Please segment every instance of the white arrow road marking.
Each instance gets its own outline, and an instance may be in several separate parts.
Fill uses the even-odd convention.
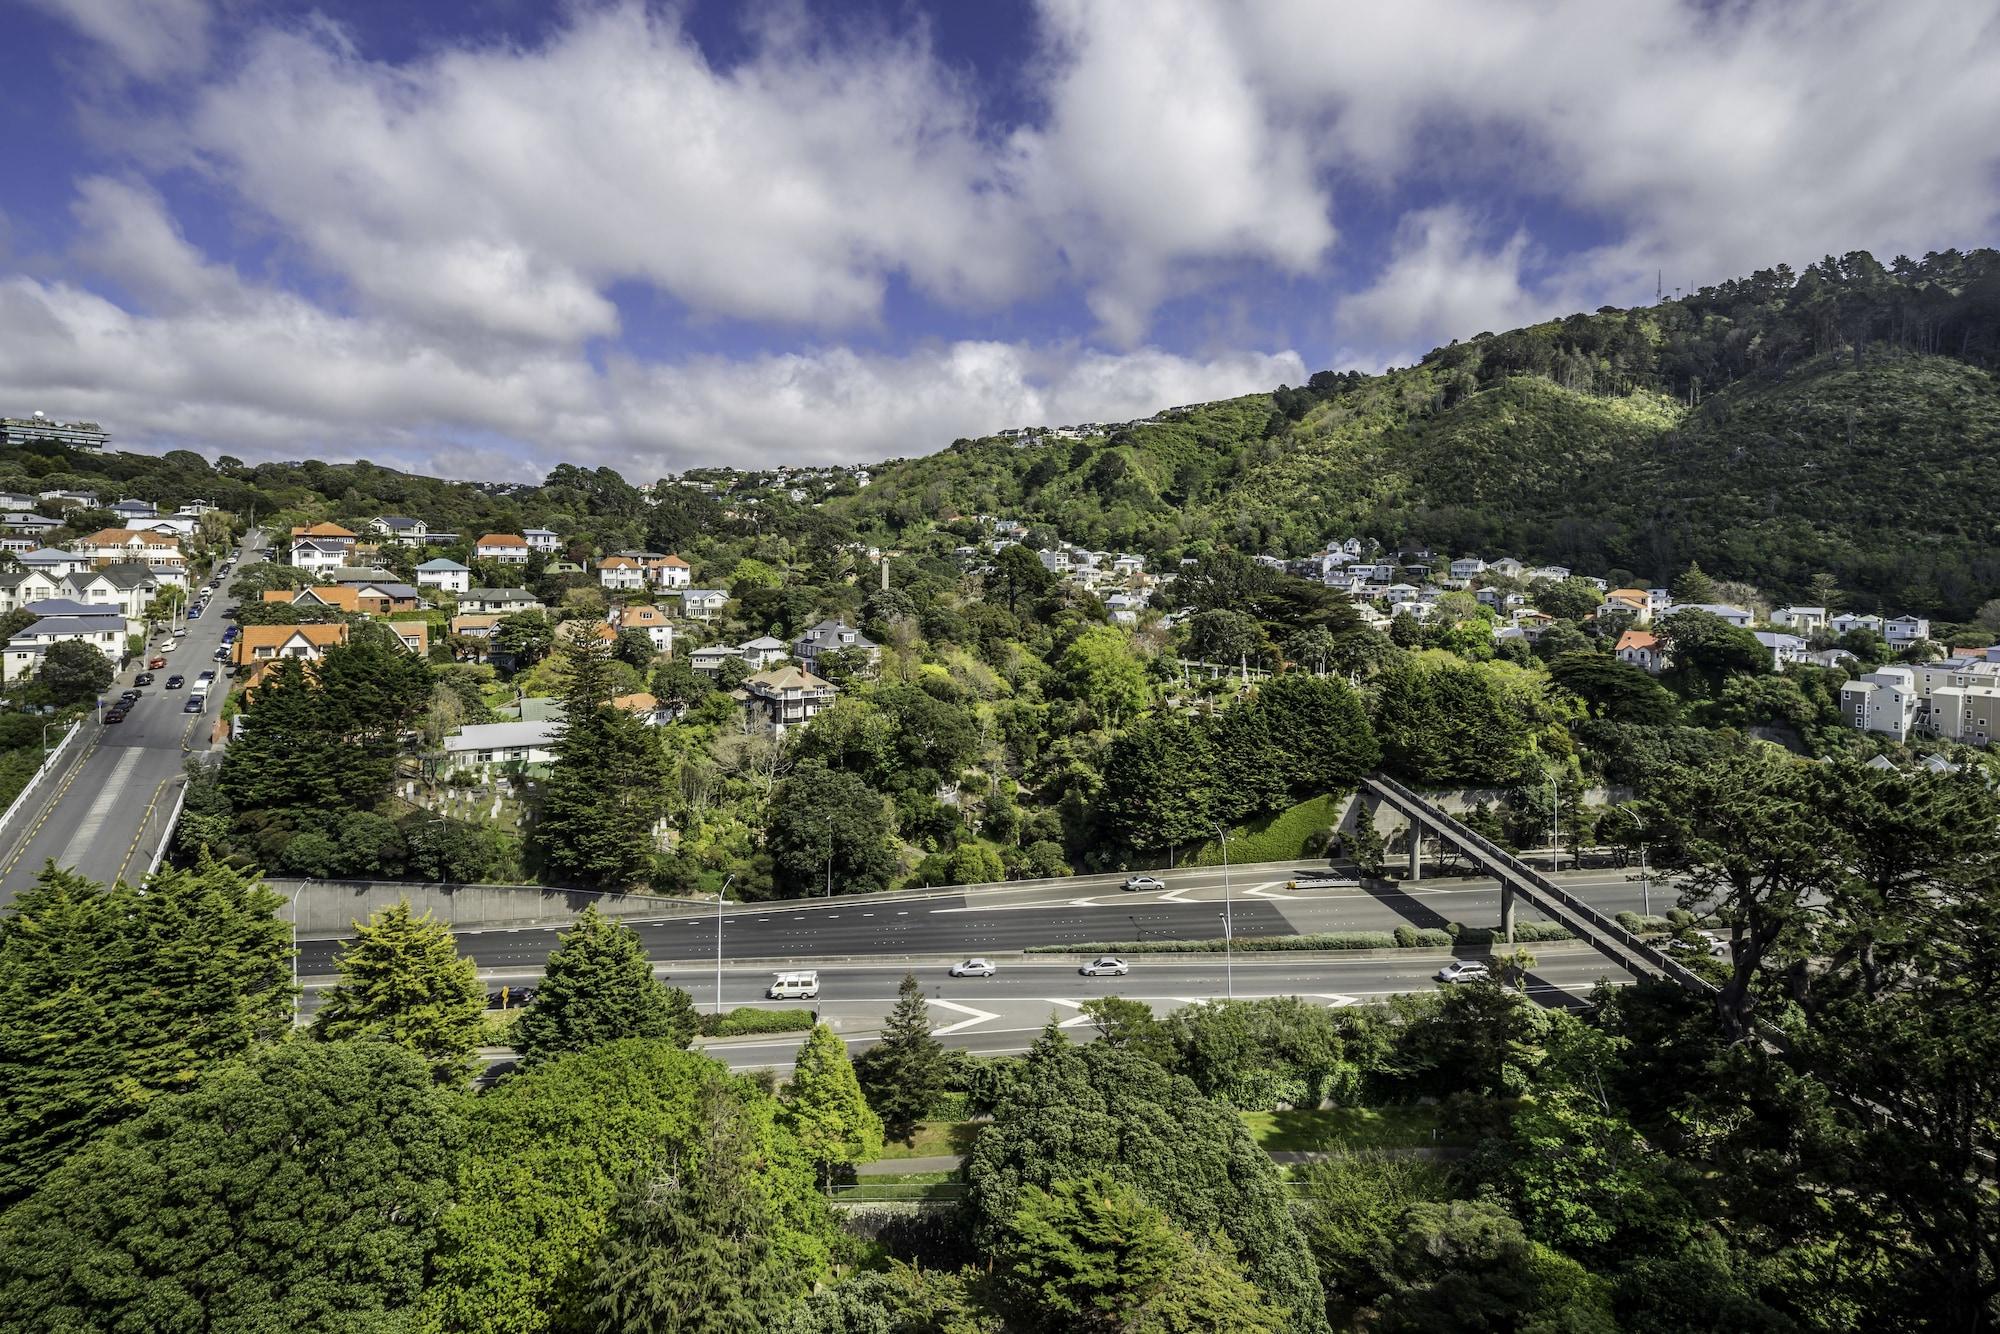
[[[932,1036],[943,1036],[959,1032],[986,1022],[999,1019],[1000,1015],[957,1003],[934,998],[929,1003],[970,1017],[947,1026],[932,1029]]]
[[[1160,896],[1159,902],[1186,902],[1183,896],[1192,890],[1194,886],[1184,886],[1181,888],[1172,890]]]
[[[1355,996],[1333,993],[1313,993],[1316,998],[1325,999],[1331,1002],[1332,1007],[1336,1008],[1359,1003],[1359,999]]]
[[[1058,1026],[1062,1028],[1070,1028],[1092,1023],[1091,1016],[1080,1014],[1079,1015],[1060,1022]],[[1080,1011],[1083,1007],[1082,1003],[1074,1000],[1057,998],[1051,998],[1046,1002],[1051,1005],[1066,1007]]]

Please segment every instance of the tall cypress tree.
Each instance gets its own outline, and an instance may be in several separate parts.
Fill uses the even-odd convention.
[[[665,1038],[686,1049],[697,1029],[697,1019],[687,992],[656,979],[639,937],[630,928],[599,913],[593,905],[563,934],[549,959],[532,1007],[515,1022],[515,1038],[526,1065],[532,1066],[554,1056],[624,1037]]]
[[[869,1102],[882,1121],[887,1136],[905,1140],[928,1113],[942,1091],[945,1076],[944,1047],[932,1033],[928,1008],[915,975],[907,973],[899,988],[898,1001],[885,1022],[880,1041],[855,1061],[856,1073]]]
[[[312,1023],[312,1035],[327,1040],[363,1038],[387,1039],[424,1057],[439,1083],[462,1083],[471,1073],[470,1059],[482,1029],[485,996],[472,961],[458,955],[450,929],[427,914],[416,916],[406,899],[373,915],[342,948],[335,964],[342,980],[327,994]]]
[[[767,1327],[800,1295],[803,1283],[770,1244],[776,1221],[770,1202],[749,1171],[749,1159],[758,1150],[735,1092],[716,1091],[706,1099],[698,1138],[686,1151],[637,1175],[624,1192],[613,1218],[614,1231],[599,1248],[590,1277],[590,1311],[599,1334],[727,1334]]]
[[[812,1029],[797,1058],[786,1104],[787,1121],[807,1155],[820,1167],[823,1185],[830,1184],[832,1167],[869,1160],[882,1151],[883,1125],[863,1096],[843,1041],[823,1024]]]
[[[543,793],[534,839],[548,877],[564,882],[625,887],[642,881],[650,870],[654,845],[653,825],[665,808],[666,766],[655,730],[612,706],[612,646],[592,635],[564,636],[561,653],[566,674],[563,723],[553,743],[554,760]]]

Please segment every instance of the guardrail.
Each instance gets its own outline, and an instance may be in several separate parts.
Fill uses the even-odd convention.
[[[64,734],[55,747],[51,749],[0,818],[0,830],[5,830],[28,801],[44,776],[53,771],[75,737],[82,731],[83,724],[80,718]]]
[[[1610,918],[1576,898],[1496,844],[1394,780],[1379,774],[1363,780],[1364,787],[1403,811],[1411,819],[1432,826],[1514,886],[1515,890],[1572,932],[1624,966],[1634,961],[1698,994],[1713,994],[1717,988]],[[1620,950],[1632,958],[1621,957]]]

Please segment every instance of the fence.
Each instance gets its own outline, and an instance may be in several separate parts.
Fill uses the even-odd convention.
[[[48,753],[0,819],[0,830],[5,830],[31,797],[44,775],[52,772],[75,738],[83,728],[80,720],[71,726],[54,748]]]

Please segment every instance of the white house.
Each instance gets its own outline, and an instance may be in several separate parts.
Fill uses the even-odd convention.
[[[612,591],[632,591],[642,589],[646,586],[645,571],[638,561],[624,556],[609,556],[600,561],[598,568],[600,584],[606,589]]]
[[[738,647],[729,645],[716,645],[693,650],[688,656],[689,666],[697,673],[712,675],[718,672],[727,660],[744,656]]]
[[[429,528],[425,521],[411,517],[390,515],[370,519],[368,527],[388,541],[406,545],[423,545],[429,538]]]
[[[1518,578],[1523,575],[1524,569],[1523,563],[1511,557],[1502,557],[1488,564],[1486,571],[1505,578]]]
[[[420,587],[428,587],[455,594],[465,594],[470,586],[470,571],[468,567],[445,558],[437,558],[420,563],[415,568],[416,583]]]
[[[618,623],[620,630],[631,629],[644,632],[656,653],[671,653],[673,646],[673,629],[669,618],[657,607],[644,604],[624,607],[619,614]]]
[[[751,716],[775,737],[781,737],[791,728],[804,725],[831,704],[838,695],[837,687],[805,670],[792,665],[757,673],[745,679],[740,694]]]
[[[529,558],[530,548],[525,538],[516,534],[496,534],[481,536],[475,544],[473,554],[475,559],[505,564],[526,564]]]
[[[1788,663],[1804,663],[1809,655],[1807,641],[1797,635],[1770,631],[1752,631],[1755,637],[1763,647],[1771,653],[1773,670],[1779,670]]]
[[[675,553],[649,559],[644,562],[647,577],[656,588],[666,590],[687,589],[691,583],[691,565]]]
[[[153,532],[141,532],[123,528],[112,528],[98,531],[78,540],[74,547],[77,553],[101,564],[135,561],[153,565],[184,566],[185,560],[178,538],[172,535]]]
[[[467,725],[444,739],[446,755],[445,767],[450,771],[489,770],[512,764],[530,765],[552,763],[555,758],[553,747],[555,736],[561,724],[555,721],[528,721]]]
[[[1614,649],[1615,655],[1622,662],[1639,667],[1650,674],[1657,675],[1667,667],[1667,657],[1656,636],[1645,630],[1628,628],[1621,635]]]
[[[1887,641],[1892,647],[1900,647],[1928,639],[1930,634],[1930,624],[1927,619],[1908,615],[1891,618],[1885,623],[1884,634]]]
[[[1854,613],[1842,613],[1831,618],[1828,624],[1832,633],[1838,637],[1857,629],[1869,630],[1879,634],[1883,634],[1884,624],[1882,618],[1874,615]]]
[[[529,528],[524,531],[523,536],[531,551],[538,551],[546,553],[553,553],[559,549],[560,539],[555,531],[542,528]]]
[[[125,618],[112,608],[106,608],[107,614],[48,617],[26,627],[9,640],[5,650],[4,681],[11,683],[33,675],[40,667],[47,650],[57,643],[81,642],[99,650],[115,668],[122,655],[126,634]]]
[[[1799,635],[1809,636],[1825,631],[1828,623],[1828,609],[1823,606],[1788,606],[1774,611],[1769,619],[1771,624]]]
[[[459,598],[460,612],[506,614],[545,610],[532,593],[521,589],[495,588],[468,588]]]
[[[1547,565],[1526,570],[1525,576],[1528,580],[1538,582],[1559,582],[1570,577],[1570,568],[1557,565]]]
[[[871,667],[880,661],[880,647],[856,629],[847,625],[843,618],[825,620],[809,630],[794,643],[793,655],[811,668],[815,668],[822,653],[837,651],[860,651]]]
[[[17,558],[23,567],[57,576],[89,570],[94,567],[94,561],[88,556],[60,549],[44,547],[21,555]]]
[[[294,567],[311,572],[325,572],[344,566],[347,561],[350,549],[340,544],[314,538],[300,538],[293,542],[290,549],[290,561]]]
[[[736,651],[752,668],[760,671],[783,662],[790,656],[790,646],[781,640],[769,635],[762,635],[736,646]]]
[[[1843,685],[1841,691],[1842,711],[1851,727],[1887,735],[1899,742],[1906,740],[1911,733],[1918,713],[1918,697],[1914,674],[1908,667],[1886,667]]]
[[[716,589],[700,589],[686,588],[680,593],[684,614],[689,617],[705,620],[709,619],[726,605],[728,598],[727,591]]]
[[[1741,628],[1748,628],[1754,619],[1752,613],[1745,609],[1726,604],[1674,604],[1667,609],[1667,615],[1689,610],[1699,610],[1715,616],[1733,626]]]
[[[1488,567],[1486,562],[1480,558],[1468,557],[1454,560],[1450,563],[1449,571],[1452,578],[1469,580],[1486,571]]]

